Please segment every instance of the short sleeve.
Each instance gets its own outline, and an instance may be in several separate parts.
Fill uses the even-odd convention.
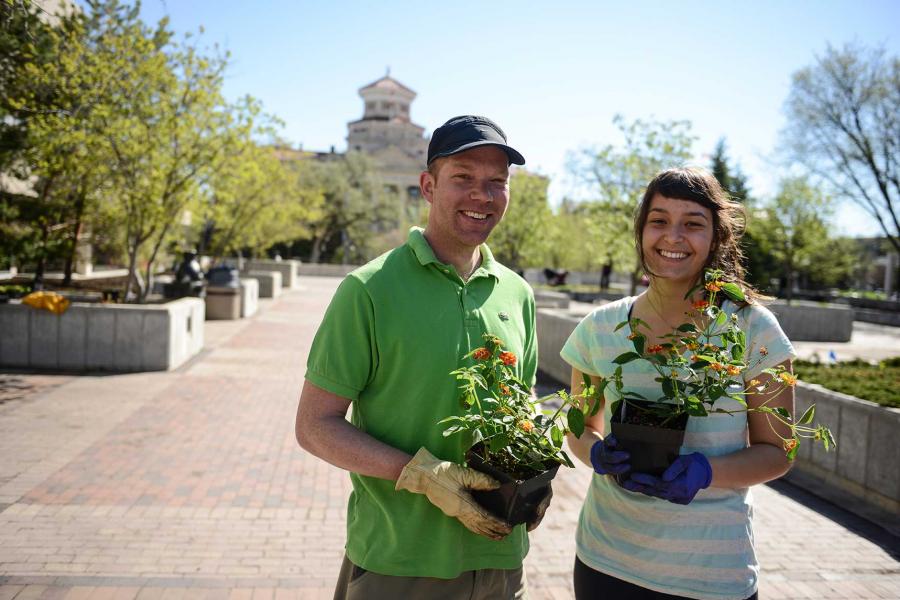
[[[796,353],[791,343],[781,327],[775,315],[768,309],[759,305],[750,305],[745,310],[750,311],[747,320],[745,332],[747,336],[748,345],[746,355],[748,367],[745,378],[752,379],[758,376],[763,371],[787,360],[796,358]]]
[[[590,350],[592,341],[596,338],[597,329],[595,313],[591,313],[579,322],[565,343],[560,353],[563,360],[578,370],[589,375],[600,376],[596,368],[592,363]]]
[[[333,296],[313,341],[308,357],[306,379],[315,385],[327,391],[351,400],[356,400],[372,378],[377,361],[374,328],[374,312],[371,299],[362,283],[352,275],[344,279]]]

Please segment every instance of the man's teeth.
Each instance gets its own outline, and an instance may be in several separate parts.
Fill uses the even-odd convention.
[[[487,218],[487,214],[470,211],[463,211],[464,214],[470,217],[475,219],[482,220]]]
[[[664,250],[657,250],[661,255],[667,258],[676,259],[686,258],[688,255],[687,253],[679,252],[672,252]]]

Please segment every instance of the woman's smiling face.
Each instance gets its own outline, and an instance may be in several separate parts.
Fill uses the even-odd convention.
[[[654,276],[680,282],[693,283],[707,263],[713,240],[713,218],[710,210],[693,201],[669,198],[657,193],[652,197],[646,221],[641,234],[641,246],[645,262]]]

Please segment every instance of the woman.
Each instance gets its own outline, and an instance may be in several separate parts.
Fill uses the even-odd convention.
[[[602,410],[587,420],[587,434],[578,439],[569,435],[568,444],[580,460],[595,470],[578,525],[574,586],[577,599],[681,598],[742,600],[757,597],[758,564],[753,546],[751,486],[776,479],[790,469],[779,435],[789,432],[760,413],[717,414],[689,419],[679,460],[660,478],[630,472],[629,454],[619,449],[610,434],[609,390]],[[614,372],[613,358],[634,348],[622,330],[613,332],[617,324],[636,317],[648,324],[647,344],[658,344],[691,314],[699,295],[685,296],[701,280],[705,268],[719,269],[744,289],[748,302],[741,307],[725,300],[721,308],[735,315],[747,338],[747,355],[753,357],[743,377],[764,381],[763,369],[780,365],[790,370],[793,349],[772,314],[753,300],[757,297],[744,281],[738,242],[743,223],[743,207],[729,199],[713,176],[702,169],[682,168],[663,171],[650,182],[634,220],[638,257],[651,282],[647,290],[637,297],[628,297],[596,309],[577,326],[560,354],[572,367],[572,393],[583,390],[583,373],[595,383]],[[662,395],[656,372],[644,360],[624,364],[623,375],[626,387],[651,399]],[[792,387],[775,397],[749,394],[745,397],[752,408],[768,398],[770,407],[782,406],[793,413]],[[627,473],[632,477],[620,488],[612,475]]]

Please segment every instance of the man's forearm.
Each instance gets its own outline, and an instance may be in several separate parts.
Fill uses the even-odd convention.
[[[411,460],[412,456],[384,443],[361,431],[340,416],[329,416],[318,419],[315,426],[300,441],[300,445],[310,453],[338,467],[358,474],[390,480],[396,480],[404,466]]]

